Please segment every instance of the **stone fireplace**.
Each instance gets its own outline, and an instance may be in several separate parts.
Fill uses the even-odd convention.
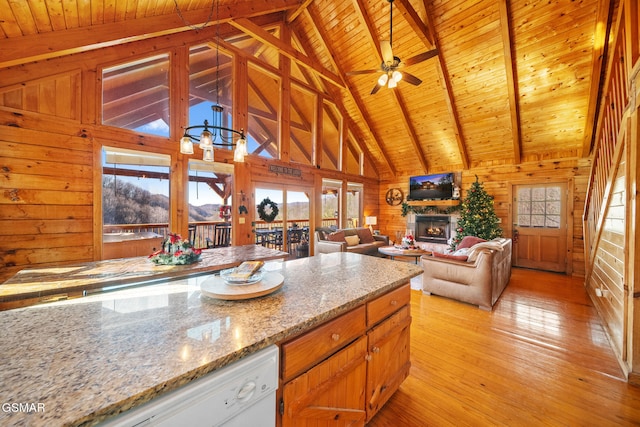
[[[414,236],[417,242],[424,242],[446,244],[451,237],[452,217],[448,215],[416,215],[415,220],[415,225]]]

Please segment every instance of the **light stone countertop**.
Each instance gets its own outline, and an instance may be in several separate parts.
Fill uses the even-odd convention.
[[[331,253],[284,262],[272,261],[266,264],[267,270],[280,272],[285,278],[284,287],[270,295],[243,301],[220,301],[201,295],[200,285],[208,275],[172,280],[64,301],[0,312],[0,323],[4,330],[0,337],[0,385],[0,426],[89,426],[176,388],[258,350],[296,335],[405,283],[423,271],[418,265],[350,253]],[[26,403],[43,410],[29,413],[7,411],[9,403]]]
[[[198,274],[233,267],[247,260],[264,260],[285,259],[290,255],[286,252],[257,245],[242,245],[202,250],[200,261],[189,265],[156,265],[149,260],[147,256],[139,257],[114,259],[74,264],[26,269],[20,271],[0,286],[0,310],[4,308],[3,303],[9,304],[15,301],[24,301],[26,306],[44,299],[62,296],[78,296],[85,292],[110,286],[143,281],[185,276],[189,274]]]

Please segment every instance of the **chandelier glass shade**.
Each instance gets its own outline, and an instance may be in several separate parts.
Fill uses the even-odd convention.
[[[205,120],[203,125],[197,125],[186,127],[183,135],[180,141],[180,152],[183,154],[194,154],[193,146],[194,142],[198,143],[203,152],[203,160],[209,162],[214,162],[214,146],[221,147],[235,147],[234,158],[234,162],[244,162],[244,156],[248,155],[246,137],[242,128],[240,131],[221,126],[223,109],[218,103],[211,106],[213,115],[212,124]],[[202,129],[200,135],[194,134],[192,131]],[[236,137],[237,141],[233,142]]]

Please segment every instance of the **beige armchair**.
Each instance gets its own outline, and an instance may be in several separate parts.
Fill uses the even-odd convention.
[[[421,260],[423,268],[423,292],[450,298],[478,306],[482,309],[491,310],[510,280],[511,270],[512,239],[499,238],[485,243],[480,243],[469,250],[471,261],[463,261],[432,256],[423,256]]]

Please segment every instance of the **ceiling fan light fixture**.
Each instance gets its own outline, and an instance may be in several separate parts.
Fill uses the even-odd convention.
[[[397,82],[401,81],[403,76],[401,72],[397,70],[393,71],[391,78],[393,80],[397,83]]]
[[[393,88],[397,87],[397,83],[392,77],[388,82],[388,87],[389,89],[393,89]]]
[[[386,85],[389,78],[388,74],[385,73],[380,76],[378,80],[378,85],[380,86],[384,86]]]

